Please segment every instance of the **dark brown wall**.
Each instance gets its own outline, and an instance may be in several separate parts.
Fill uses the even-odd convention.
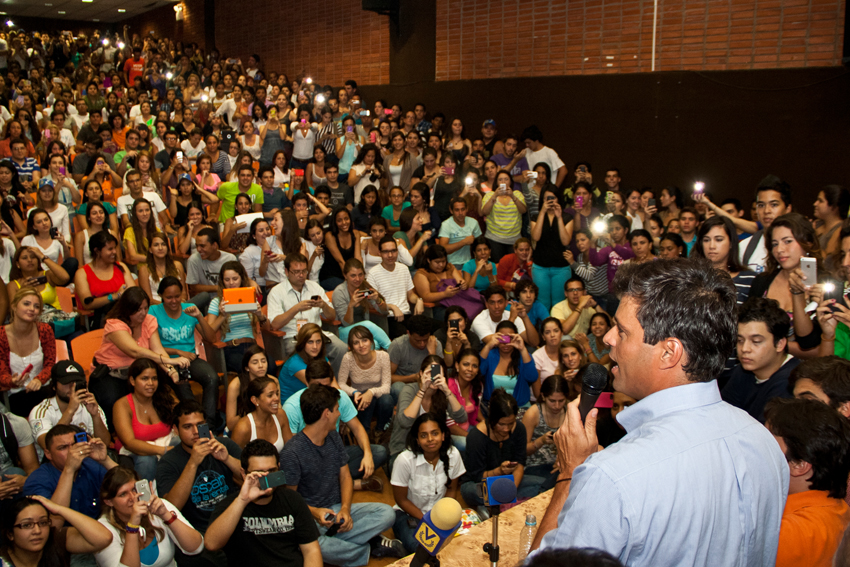
[[[705,181],[708,190],[721,197],[736,196],[748,205],[758,181],[769,172],[787,179],[794,191],[794,203],[807,214],[819,188],[828,183],[850,184],[848,132],[850,128],[850,75],[842,68],[722,72],[679,72],[441,82],[411,86],[372,86],[360,88],[369,102],[379,98],[402,103],[405,109],[422,100],[431,112],[442,111],[449,118],[461,116],[471,137],[479,133],[484,119],[496,118],[500,136],[512,131],[519,134],[525,126],[536,123],[544,133],[545,143],[555,149],[571,170],[578,160],[590,160],[597,183],[601,183],[605,167],[620,167],[625,187],[648,186],[659,189],[672,183],[687,190],[695,180]]]
[[[70,31],[75,35],[82,33],[90,35],[96,30],[104,31],[104,30],[116,28],[115,24],[101,23],[86,21],[35,18],[11,15],[6,16],[0,16],[3,22],[11,19],[15,25],[14,29],[22,29],[28,32],[44,32],[52,34],[53,32]]]
[[[152,30],[157,37],[166,37],[176,41],[182,41],[184,44],[194,42],[203,47],[205,43],[205,28],[207,24],[205,14],[205,0],[184,0],[180,3],[184,8],[184,19],[179,22],[175,20],[175,12],[172,5],[161,7],[123,21],[119,27],[123,28],[124,23],[130,25],[130,32],[147,37]]]

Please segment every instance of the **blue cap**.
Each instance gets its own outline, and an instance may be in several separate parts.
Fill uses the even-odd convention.
[[[190,175],[186,173],[183,173],[179,175],[178,179],[178,183],[184,180],[189,181],[191,184],[192,180],[192,179]]]
[[[42,178],[39,182],[38,188],[40,189],[48,184],[51,188],[55,188],[55,183],[50,179],[46,178]]]
[[[496,124],[495,120],[491,119],[486,119],[488,120],[485,120],[482,126],[483,127],[491,126],[494,128],[496,128]]]

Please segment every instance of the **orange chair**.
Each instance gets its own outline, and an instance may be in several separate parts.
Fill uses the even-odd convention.
[[[74,354],[74,360],[80,364],[88,377],[91,373],[93,361],[95,353],[100,347],[102,343],[104,333],[103,329],[98,329],[86,333],[71,340],[71,348]]]
[[[61,310],[66,313],[74,313],[73,297],[71,292],[69,288],[62,286],[54,288],[56,289],[57,298],[59,302]]]
[[[282,366],[286,358],[283,343],[286,332],[277,330],[267,330],[261,328],[261,335],[263,342],[263,347],[269,360],[275,361],[278,366]],[[268,306],[266,305],[260,309],[264,316],[268,317]]]
[[[62,340],[56,340],[56,360],[59,361],[70,360],[68,348],[66,341]]]

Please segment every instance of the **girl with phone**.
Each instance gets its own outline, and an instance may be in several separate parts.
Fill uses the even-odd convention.
[[[47,211],[38,207],[30,210],[27,222],[27,234],[21,241],[21,246],[27,246],[38,248],[46,258],[49,258],[62,267],[68,275],[76,273],[78,265],[77,260],[71,256],[68,244],[61,233],[54,227],[53,220]]]
[[[535,365],[515,324],[508,320],[503,320],[496,327],[496,332],[487,339],[481,352],[481,372],[485,380],[485,386],[482,398],[485,408],[495,390],[502,388],[512,393],[513,397],[522,408],[530,406],[531,387],[539,378]]]
[[[539,198],[539,213],[535,222],[531,222],[531,239],[538,245],[533,255],[532,278],[540,290],[539,300],[548,312],[563,299],[562,289],[573,273],[565,256],[572,238],[574,225],[573,219],[569,214],[565,215],[559,200],[557,189],[554,185],[548,184],[540,189]],[[549,167],[544,164],[539,164],[534,168],[540,172]],[[538,181],[542,178],[547,179],[544,174],[538,176]]]
[[[448,262],[448,256],[444,247],[436,245],[430,247],[425,251],[421,265],[412,279],[417,295],[426,302],[438,304],[433,308],[433,317],[438,320],[443,319],[447,305],[441,305],[445,301],[450,300],[460,293],[467,291],[468,286],[460,271]],[[464,303],[471,318],[476,316],[483,310],[484,306],[477,291],[473,291],[474,295],[478,296],[478,302],[474,302],[475,297],[470,297]]]
[[[123,239],[127,257],[127,263],[134,266],[143,263],[147,260],[150,239],[159,232],[154,219],[152,205],[148,200],[141,198],[135,200],[132,206],[131,226],[125,230]]]
[[[10,280],[7,285],[7,289],[10,300],[17,294],[20,289],[27,288],[35,289],[41,295],[44,304],[56,309],[61,309],[55,288],[67,284],[70,277],[62,267],[46,256],[37,247],[21,246],[11,259],[12,267],[10,274]],[[43,265],[47,269],[42,269]]]
[[[395,536],[402,542],[407,553],[414,553],[419,545],[414,536],[419,522],[438,500],[445,497],[457,498],[459,478],[466,472],[459,450],[452,446],[452,439],[444,419],[430,413],[424,413],[415,419],[405,439],[405,450],[400,453],[393,466],[391,480],[393,495],[398,507],[393,528]]]
[[[183,285],[183,300],[188,301],[186,294],[185,273],[182,263],[176,261],[172,258],[166,235],[157,232],[151,237],[145,263],[139,265],[139,275],[138,284],[147,294],[151,301],[151,305],[163,303],[158,291],[159,285],[163,278],[170,276],[178,278]]]
[[[593,207],[593,196],[590,185],[583,181],[578,181],[574,186],[573,203],[572,207],[568,207],[564,210],[568,214],[577,222],[573,225],[575,230],[584,229],[589,229],[593,220],[600,216],[600,211],[595,207]]]
[[[507,255],[511,253],[512,247],[520,236],[522,225],[522,217],[526,212],[525,196],[519,191],[513,190],[513,179],[509,172],[500,169],[496,177],[496,185],[493,190],[485,195],[481,204],[481,214],[485,219],[487,227],[487,238],[490,243],[493,259],[497,262]]]
[[[558,474],[553,468],[557,462],[557,453],[554,447],[553,435],[561,426],[566,416],[566,405],[569,395],[569,384],[562,376],[552,375],[544,380],[540,388],[540,401],[530,407],[523,415],[522,422],[525,427],[527,438],[526,450],[527,454],[526,470],[527,474],[540,477],[545,479],[539,490],[543,491],[553,488]]]
[[[82,179],[83,193],[82,203],[77,210],[78,215],[85,215],[85,203],[96,198],[94,195],[90,196],[89,191],[90,183],[95,182],[99,184],[102,195],[98,200],[107,201],[114,207],[117,197],[112,188],[119,188],[123,186],[123,180],[109,165],[106,158],[102,153],[98,153],[94,158],[90,158],[84,175]]]

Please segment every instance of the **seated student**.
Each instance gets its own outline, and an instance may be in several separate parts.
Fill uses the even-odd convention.
[[[741,307],[738,314],[737,356],[740,363],[732,370],[729,381],[720,393],[724,401],[747,412],[754,418],[764,423],[764,406],[773,397],[791,397],[788,387],[788,378],[793,369],[800,365],[800,360],[788,354],[788,335],[791,323],[788,316],[775,300],[761,297],[753,297]]]
[[[299,494],[285,486],[268,489],[260,489],[260,481],[264,476],[279,471],[279,455],[274,446],[260,438],[249,443],[241,453],[241,473],[244,478],[241,488],[238,492],[234,490],[226,499],[217,504],[205,536],[206,550],[223,550],[226,555],[228,565],[282,565],[298,567],[323,567],[322,552],[318,542],[319,534],[311,510]]]
[[[56,395],[46,399],[31,410],[28,421],[38,445],[37,449],[40,457],[42,457],[47,433],[57,424],[73,424],[83,429],[91,437],[97,437],[107,445],[112,441],[105,419],[104,412],[99,406],[93,394],[87,390],[86,376],[82,367],[74,361],[68,360],[56,363],[51,371],[52,389]]]
[[[100,488],[106,472],[117,465],[107,454],[107,447],[99,438],[91,438],[83,443],[75,440],[76,434],[81,433],[81,429],[72,425],[58,424],[47,433],[44,452],[45,460],[27,479],[22,492],[26,495],[35,495],[42,496],[59,505],[69,507],[92,518],[98,518],[100,514]]]
[[[490,286],[497,283],[497,265],[490,260],[491,248],[485,236],[478,236],[469,247],[471,258],[464,263],[461,269],[468,286],[473,287],[482,293]]]
[[[300,395],[299,403],[305,426],[286,446],[280,457],[281,469],[285,472],[288,489],[295,490],[304,498],[319,528],[320,534],[324,534],[334,523],[342,523],[334,537],[319,536],[323,561],[340,567],[366,565],[371,557],[404,556],[402,542],[382,537],[381,533],[391,527],[396,519],[391,506],[380,503],[352,503],[352,482],[346,451],[335,427],[340,415],[339,409],[341,393],[338,389],[320,384],[313,384]]]
[[[407,553],[414,553],[418,547],[415,535],[419,522],[440,498],[457,498],[458,480],[466,471],[459,451],[452,445],[451,436],[444,420],[430,413],[424,413],[415,419],[406,439],[406,448],[395,461],[393,469],[391,482],[396,503],[395,510],[396,518],[393,528],[394,533],[404,546]],[[408,522],[412,519],[416,521],[416,527],[411,527]]]
[[[543,380],[556,373],[560,360],[560,346],[563,335],[561,327],[561,321],[553,317],[548,317],[542,321],[540,328],[543,344],[531,355],[540,379],[532,385],[532,387],[535,397],[539,395],[539,387]]]
[[[520,335],[516,333],[516,326],[511,321],[502,321],[497,325],[496,332],[487,339],[481,352],[481,371],[485,381],[482,403],[486,408],[493,392],[501,387],[510,392],[519,406],[525,408],[529,407],[532,385],[538,381],[539,377],[534,363]]]
[[[67,284],[70,278],[67,272],[58,264],[43,254],[39,247],[20,246],[11,257],[11,268],[8,273],[9,282],[6,286],[10,302],[19,290],[25,287],[35,289],[41,295],[44,304],[54,309],[61,309],[58,299],[56,288]],[[39,278],[46,278],[46,280],[39,280]]]
[[[168,238],[165,234],[158,232],[151,235],[145,262],[138,264],[138,284],[148,295],[151,300],[151,305],[162,303],[162,299],[159,293],[159,286],[163,279],[168,276],[177,278],[181,283],[185,283],[185,272],[182,263],[171,255]],[[188,289],[181,284],[182,297],[184,301],[188,299]]]
[[[328,360],[324,334],[318,324],[308,323],[302,326],[295,337],[295,349],[282,366],[279,376],[279,380],[281,388],[281,399],[287,400],[297,392],[303,389],[308,385],[305,375],[306,368],[312,360]]]
[[[392,311],[394,317],[388,320],[389,330],[389,337],[394,338],[403,335],[402,319],[411,314],[410,304],[415,304],[413,315],[420,315],[424,310],[424,301],[416,294],[409,270],[404,266],[398,264],[398,244],[391,236],[385,235],[378,244],[382,262],[368,270],[367,282],[386,299],[388,309]]]
[[[390,469],[394,461],[404,448],[408,432],[412,426],[415,419],[423,412],[439,413],[445,418],[446,422],[462,423],[467,420],[466,410],[446,382],[447,369],[443,359],[436,355],[427,355],[421,363],[417,378],[417,383],[406,384],[400,394],[394,423],[389,444],[390,457]],[[431,375],[431,365],[440,365],[440,374],[436,376]]]
[[[363,326],[356,326],[349,334],[348,343],[351,350],[343,358],[338,381],[341,389],[352,399],[358,411],[358,418],[366,431],[370,433],[373,414],[377,411],[377,431],[380,435],[388,426],[392,417],[395,404],[390,392],[391,380],[390,358],[386,351],[375,351],[375,340],[369,329]]]
[[[580,277],[574,275],[567,280],[564,286],[565,300],[558,303],[552,307],[551,316],[561,320],[563,334],[575,337],[578,334],[587,334],[589,330],[590,320],[593,315],[604,311],[587,292],[584,282]]]
[[[446,309],[445,314],[446,327],[442,327],[433,334],[440,343],[445,345],[443,353],[447,366],[453,366],[455,359],[455,355],[465,348],[471,348],[477,352],[481,351],[481,342],[478,336],[471,330],[468,316],[465,310],[459,306],[451,306]]]
[[[48,390],[42,387],[48,383],[56,357],[56,345],[54,335],[50,325],[38,321],[43,309],[43,301],[41,296],[34,288],[24,288],[16,292],[10,303],[10,324],[0,327],[0,388],[9,392],[8,405],[12,413],[22,416],[28,415],[31,409],[48,396]]]
[[[336,423],[337,431],[341,420],[347,425],[355,438],[356,444],[346,446],[350,475],[354,482],[354,489],[381,492],[383,488],[382,480],[372,476],[373,472],[387,461],[387,452],[383,445],[370,444],[366,430],[357,418],[357,411],[349,396],[341,396],[339,404],[339,418]],[[307,367],[305,376],[308,386],[314,383],[322,384],[336,387],[331,367],[325,360],[314,360]],[[302,389],[285,401],[284,406],[292,433],[296,434],[305,428],[305,423],[299,400],[307,389]]]
[[[123,240],[126,262],[130,265],[144,264],[147,260],[150,241],[158,231],[152,215],[151,203],[144,198],[140,198],[133,202],[130,208],[132,215],[130,225],[124,231]]]
[[[514,252],[503,256],[499,261],[497,267],[497,277],[498,285],[502,286],[505,290],[514,290],[519,280],[532,278],[532,249],[530,239],[523,237],[516,239],[513,246]]]
[[[162,372],[154,362],[146,359],[138,359],[129,367],[127,380],[131,393],[115,402],[113,409],[114,426],[118,437],[123,445],[119,454],[131,456],[136,470],[143,479],[151,480],[155,478],[157,462],[171,447],[172,414],[174,403],[171,391]]]
[[[231,433],[231,437],[240,447],[244,447],[250,441],[257,439],[264,439],[273,444],[278,451],[282,450],[286,441],[290,439],[292,435],[287,417],[281,406],[280,388],[277,381],[267,376],[263,376],[250,381],[244,393],[242,405],[246,408],[248,413],[237,422]]]
[[[112,536],[112,542],[95,556],[99,567],[112,567],[119,564],[128,567],[147,565],[154,567],[174,565],[175,552],[178,548],[183,554],[191,556],[201,553],[204,547],[203,537],[186,519],[175,505],[161,498],[153,490],[149,501],[142,500],[135,487],[140,478],[137,472],[125,467],[115,467],[106,474],[101,489],[101,496],[103,503],[103,513],[98,521],[108,529]]]
[[[437,304],[433,309],[433,317],[438,320],[443,319],[446,308],[452,305],[462,305],[473,319],[484,308],[478,292],[474,290],[457,297],[459,293],[467,291],[468,287],[460,271],[448,262],[445,249],[439,245],[433,245],[422,254],[420,267],[415,274],[413,279],[416,294],[425,301]]]
[[[467,505],[482,506],[483,502],[476,490],[476,484],[490,476],[512,475],[518,488],[517,498],[529,498],[537,495],[544,480],[543,478],[524,474],[527,460],[527,436],[524,425],[517,420],[518,408],[517,403],[509,393],[500,388],[494,392],[490,402],[489,414],[486,419],[471,430],[467,439],[467,470],[461,486],[461,493]]]
[[[545,379],[540,389],[539,401],[528,409],[522,417],[522,422],[525,427],[527,435],[527,460],[525,472],[530,475],[546,479],[541,488],[541,492],[553,488],[557,478],[557,472],[553,472],[553,468],[557,461],[557,454],[554,445],[554,434],[561,426],[566,416],[566,404],[569,394],[569,383],[561,376],[552,375]]]
[[[214,432],[220,430],[222,426],[217,410],[219,377],[210,363],[198,356],[195,338],[195,329],[199,330],[201,335],[207,337],[215,337],[201,311],[193,304],[183,302],[184,286],[177,277],[169,275],[162,278],[158,283],[157,296],[161,298],[161,303],[151,306],[149,313],[154,316],[157,322],[161,342],[164,349],[170,356],[179,356],[190,360],[189,368],[189,379],[201,384],[205,415]],[[172,385],[182,400],[194,399],[190,384],[184,379]]]
[[[78,301],[87,309],[93,311],[92,324],[93,328],[103,328],[105,317],[126,289],[136,286],[135,279],[127,266],[120,261],[118,239],[108,231],[101,230],[89,238],[88,246],[92,261],[77,271],[74,277],[75,289]]]
[[[789,389],[793,394],[795,398],[801,398],[818,400],[828,405],[845,417],[850,418],[850,361],[833,355],[802,361],[791,373],[789,379]]]
[[[466,263],[472,259],[470,252],[473,245],[482,234],[479,224],[473,219],[467,219],[467,203],[462,197],[453,197],[450,202],[452,216],[441,224],[439,231],[439,244],[445,248],[448,254],[448,260],[459,270],[463,268]]]
[[[194,237],[196,251],[192,253],[187,262],[186,277],[186,282],[189,286],[190,302],[196,304],[205,314],[210,303],[218,291],[218,282],[222,267],[225,263],[237,261],[237,257],[228,252],[220,250],[220,238],[217,230],[209,227],[200,229]],[[190,238],[191,234],[187,232],[185,240]]]
[[[613,325],[610,316],[605,312],[597,312],[590,318],[590,334],[586,335],[580,333],[575,336],[575,340],[581,345],[584,350],[589,362],[599,363],[610,369],[611,365],[610,350],[610,346],[606,345],[604,341],[604,337]]]
[[[366,275],[361,261],[355,257],[346,260],[342,270],[345,281],[337,286],[333,291],[332,302],[337,318],[340,322],[339,337],[341,341],[348,341],[348,333],[354,326],[359,325],[368,328],[375,338],[378,347],[385,350],[389,347],[390,341],[386,332],[370,320],[370,310],[374,308],[378,315],[387,315],[387,305],[382,296],[370,285],[366,281]]]
[[[539,292],[538,286],[532,280],[520,280],[517,285],[514,291],[514,296],[520,307],[524,309],[528,315],[529,320],[536,329],[539,329],[540,323],[550,315],[543,303],[538,300]]]
[[[506,291],[498,285],[491,285],[481,294],[485,300],[486,309],[476,316],[472,322],[472,329],[481,340],[482,344],[486,344],[490,336],[496,333],[496,325],[502,321],[509,320],[516,325],[518,333],[526,344],[535,347],[539,344],[539,336],[536,328],[532,325],[527,312],[524,307],[516,302],[512,302],[510,312],[506,308],[508,304]]]
[[[433,324],[430,318],[420,315],[415,315],[404,322],[408,333],[393,340],[388,350],[390,357],[392,377],[391,392],[397,405],[400,393],[407,384],[419,382],[420,375],[419,371],[423,360],[430,355],[439,355],[443,350],[443,344],[432,334]]]
[[[42,496],[34,496],[15,500],[3,509],[0,519],[0,530],[4,536],[0,545],[0,560],[6,565],[23,565],[21,558],[27,558],[26,565],[70,565],[72,554],[90,554],[105,548],[112,539],[112,534],[94,519]],[[55,527],[58,523],[66,524],[62,527]],[[40,537],[45,531],[47,537]]]
[[[251,214],[253,205],[250,197],[246,194],[238,194],[235,200],[235,216],[228,218],[225,223],[221,238],[221,244],[223,248],[239,257],[246,247],[249,234],[246,232],[238,232],[247,227],[248,229],[247,221],[238,222],[239,216]]]
[[[236,379],[230,381],[227,388],[225,413],[227,430],[232,431],[239,419],[245,416],[249,411],[245,403],[246,399],[244,395],[250,382],[262,377],[267,377],[277,382],[277,378],[268,373],[269,366],[265,351],[258,345],[254,344],[247,349],[242,360],[242,370]]]
[[[456,353],[454,366],[455,376],[448,379],[448,386],[464,409],[467,415],[467,421],[458,423],[453,420],[449,420],[448,424],[454,445],[463,453],[466,447],[466,439],[470,427],[474,427],[482,418],[481,414],[480,401],[484,386],[484,380],[479,370],[479,357],[478,352],[470,348],[466,348]]]
[[[789,567],[801,565],[830,566],[845,530],[850,522],[850,508],[844,500],[847,492],[847,478],[850,473],[850,423],[834,410],[817,401],[797,399],[772,399],[765,409],[766,425],[778,442],[787,460],[790,471],[789,490],[782,518],[776,563],[777,567]]]

